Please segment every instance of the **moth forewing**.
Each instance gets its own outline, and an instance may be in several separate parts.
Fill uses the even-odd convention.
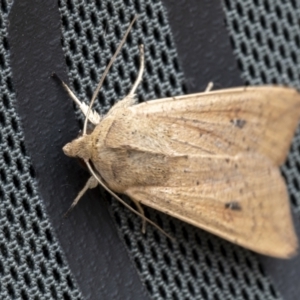
[[[160,181],[154,186],[133,186],[127,189],[124,193],[130,197],[146,205],[159,210],[217,235],[230,241],[260,253],[276,257],[291,257],[296,253],[297,245],[297,240],[292,223],[288,198],[284,182],[277,167],[272,164],[270,160],[259,155],[220,156],[190,155],[186,157],[178,156],[176,160],[170,159],[168,169],[169,173],[165,181]]]
[[[241,153],[260,153],[270,158],[277,165],[283,164],[285,159],[297,126],[300,114],[300,97],[298,92],[291,88],[268,86],[260,87],[246,87],[180,96],[151,101],[134,106],[129,109],[134,113],[134,118],[142,122],[148,119],[154,128],[159,128],[165,131],[168,146],[172,142],[172,149],[182,154],[192,153],[203,154],[222,154],[233,155]],[[143,141],[132,140],[133,144],[140,143]],[[124,136],[124,141],[128,138]]]

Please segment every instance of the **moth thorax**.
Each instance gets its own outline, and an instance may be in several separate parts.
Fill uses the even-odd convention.
[[[80,137],[65,145],[63,148],[64,153],[68,156],[72,157],[76,157],[80,158],[84,160],[89,160],[91,157],[91,151],[90,153],[91,147],[91,140],[90,135],[85,135]]]

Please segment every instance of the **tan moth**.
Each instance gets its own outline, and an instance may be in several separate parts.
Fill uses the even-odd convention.
[[[86,118],[83,135],[64,146],[63,150],[66,155],[83,159],[91,172],[91,177],[72,205],[73,208],[86,190],[100,184],[120,201],[116,193],[125,194],[133,200],[139,210],[138,214],[151,223],[144,216],[141,204],[151,207],[215,234],[234,243],[260,253],[281,258],[288,258],[296,254],[298,244],[292,221],[287,190],[279,169],[285,160],[300,117],[300,94],[292,88],[268,86],[235,88],[154,100],[136,104],[135,91],[142,78],[144,63],[143,47],[141,47],[141,64],[139,74],[129,94],[122,100],[116,103],[104,117],[100,117],[96,112],[90,110],[109,68],[123,44],[131,27],[126,34],[106,70],[94,93],[90,107],[79,101],[65,83],[62,83],[70,95],[79,105]],[[91,134],[85,134],[88,120],[96,126]]]

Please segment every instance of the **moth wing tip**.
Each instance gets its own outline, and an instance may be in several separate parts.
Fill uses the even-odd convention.
[[[298,240],[296,236],[296,235],[287,242],[285,242],[284,246],[280,247],[279,248],[278,246],[279,250],[275,256],[279,257],[277,258],[289,259],[293,258],[298,255],[299,246],[298,244]]]
[[[294,244],[291,244],[290,250],[287,256],[287,258],[292,258],[298,255],[299,249],[298,241],[297,239],[292,243]]]

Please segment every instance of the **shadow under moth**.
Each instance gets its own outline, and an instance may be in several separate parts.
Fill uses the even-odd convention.
[[[153,223],[144,216],[142,204],[153,208],[217,235],[234,243],[260,253],[280,258],[288,258],[296,254],[298,244],[292,221],[287,190],[284,180],[281,175],[279,167],[285,160],[300,117],[300,94],[292,88],[270,86],[254,87],[244,87],[199,93],[149,101],[136,105],[135,91],[142,78],[144,64],[143,47],[140,47],[141,55],[141,64],[138,76],[129,94],[122,100],[116,103],[105,116],[101,117],[91,109],[107,72],[123,44],[131,27],[130,27],[106,69],[94,93],[90,107],[79,101],[66,84],[62,83],[70,95],[77,103],[86,117],[82,136],[65,145],[63,150],[66,155],[83,159],[91,173],[91,177],[72,205],[73,208],[88,188],[93,188],[100,184],[121,202],[116,193],[125,194],[133,200],[137,207],[136,213],[142,217],[144,231],[146,221]],[[86,130],[88,120],[95,125],[93,132],[87,135]],[[125,203],[132,211],[132,207]]]

